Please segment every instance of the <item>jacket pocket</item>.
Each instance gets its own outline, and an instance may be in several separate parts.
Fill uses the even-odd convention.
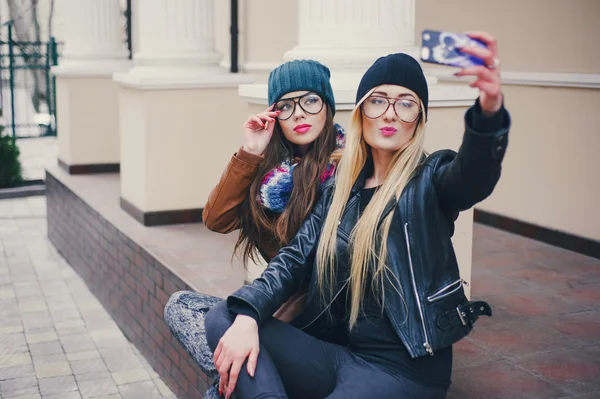
[[[460,290],[463,284],[468,285],[468,282],[459,277],[459,279],[451,283],[444,286],[432,294],[427,297],[428,302],[432,303],[438,301],[447,297]]]

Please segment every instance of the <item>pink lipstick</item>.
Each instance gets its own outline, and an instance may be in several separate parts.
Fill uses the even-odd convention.
[[[294,129],[295,132],[300,133],[302,134],[307,132],[311,129],[312,125],[308,124],[299,124],[301,125],[297,125]]]
[[[389,137],[389,136],[393,136],[397,131],[397,129],[393,127],[389,126],[387,126],[380,129],[380,130],[384,136]]]

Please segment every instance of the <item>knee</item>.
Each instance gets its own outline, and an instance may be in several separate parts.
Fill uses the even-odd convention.
[[[171,295],[164,308],[163,317],[167,325],[172,329],[178,325],[178,320],[180,320],[183,312],[183,307],[180,301],[181,296],[189,292],[187,291],[178,291]]]
[[[207,342],[213,353],[217,346],[219,341],[232,324],[234,319],[227,307],[226,301],[222,301],[214,306],[207,314],[205,320],[205,327]]]

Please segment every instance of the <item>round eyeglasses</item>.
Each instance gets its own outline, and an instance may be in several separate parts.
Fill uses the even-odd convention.
[[[324,105],[322,98],[318,95],[313,93],[308,93],[301,96],[291,98],[283,99],[277,102],[274,109],[282,112],[276,118],[280,120],[287,120],[295,113],[297,103],[302,110],[308,114],[314,115],[320,113]]]
[[[421,110],[417,102],[413,100],[404,98],[396,99],[380,96],[373,95],[368,97],[361,106],[363,114],[370,119],[375,119],[380,117],[386,113],[391,105],[393,106],[396,116],[404,122],[408,123],[412,123],[420,116]]]

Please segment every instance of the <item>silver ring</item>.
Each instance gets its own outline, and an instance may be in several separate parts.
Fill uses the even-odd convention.
[[[501,64],[499,58],[495,57],[494,59],[494,63],[491,65],[487,65],[487,68],[493,70],[497,69],[500,65]]]

